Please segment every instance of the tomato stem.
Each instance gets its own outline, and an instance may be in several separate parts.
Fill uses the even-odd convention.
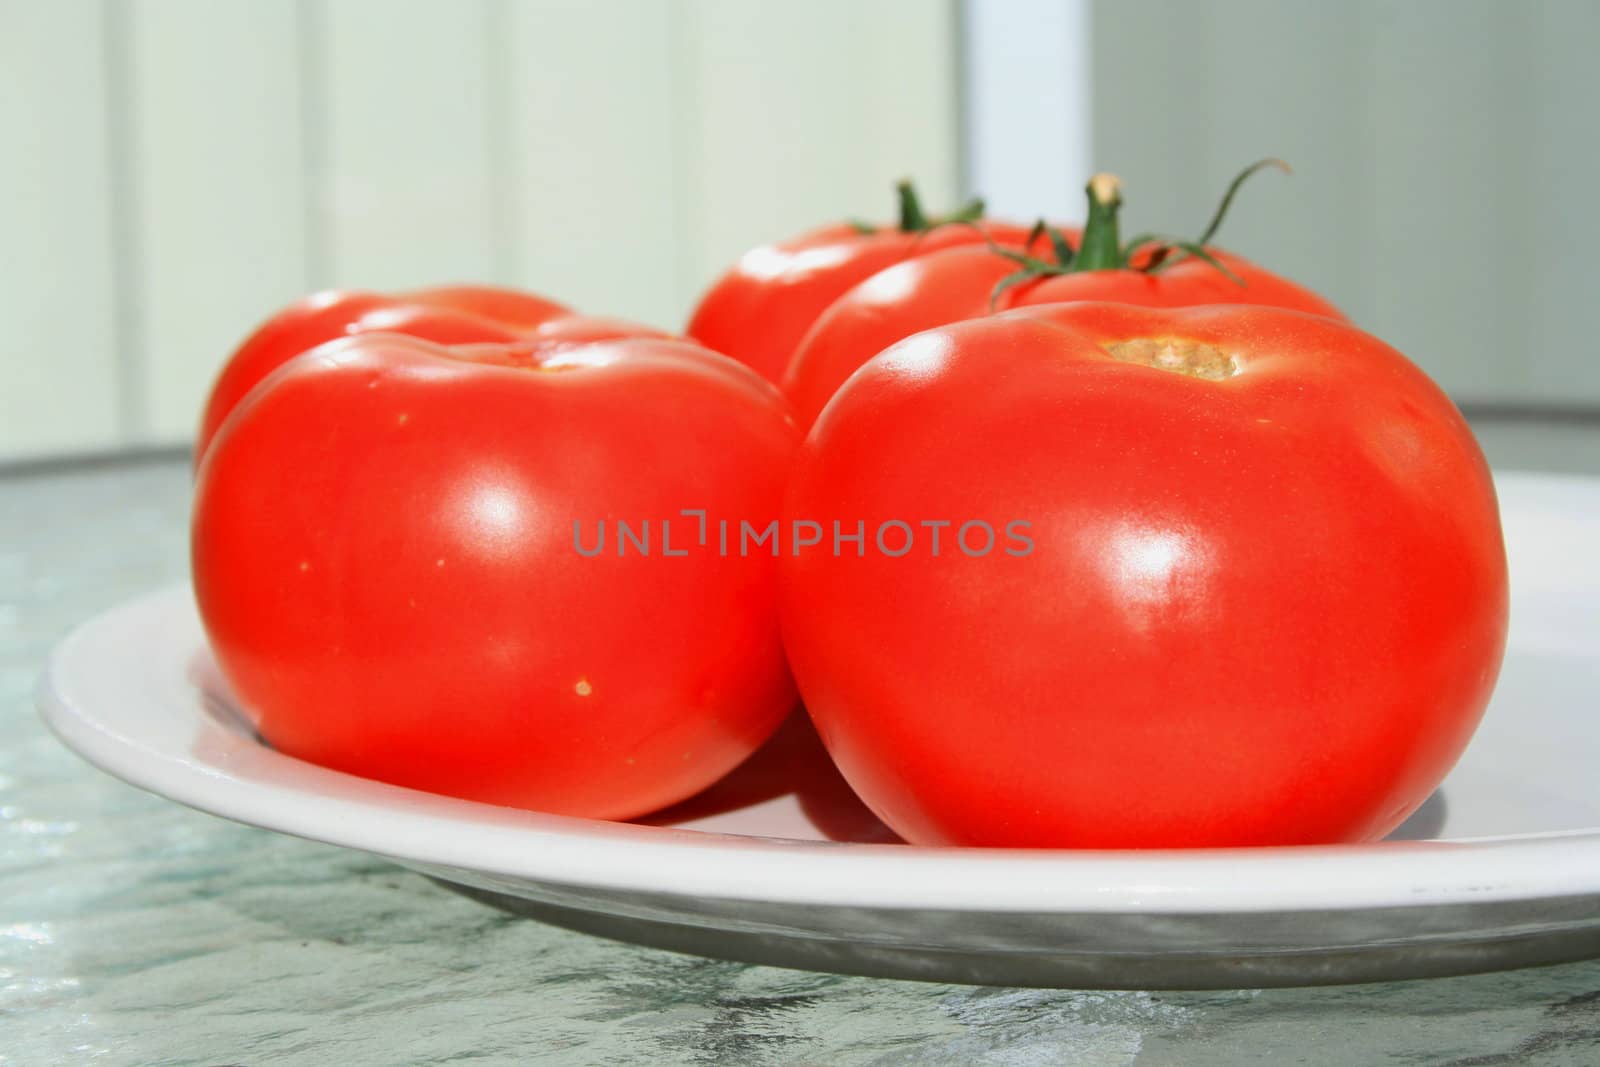
[[[1028,241],[1029,248],[1040,234],[1049,234],[1057,260],[1053,263],[989,241],[992,251],[1018,264],[1019,270],[1000,281],[991,293],[991,308],[996,307],[999,297],[1010,288],[1044,277],[1083,271],[1122,269],[1137,269],[1152,275],[1186,258],[1200,259],[1240,286],[1245,283],[1205,246],[1220,226],[1239,189],[1250,176],[1270,166],[1292,174],[1288,165],[1280,159],[1268,158],[1249,165],[1233,179],[1200,237],[1191,241],[1148,232],[1121,243],[1118,215],[1122,204],[1120,179],[1109,173],[1097,173],[1086,186],[1089,208],[1079,245],[1074,253],[1062,235],[1040,219]],[[1149,248],[1143,260],[1135,267],[1135,256]]]
[[[1121,181],[1114,175],[1102,172],[1094,176],[1086,186],[1089,208],[1079,246],[1070,268],[1073,272],[1082,271],[1117,269],[1127,266],[1120,239],[1118,214],[1122,204]]]
[[[896,183],[896,190],[899,212],[899,231],[908,233],[925,231],[928,227],[928,220],[921,207],[919,199],[912,183],[908,180],[902,180]]]
[[[908,179],[903,179],[895,184],[898,212],[898,222],[896,228],[901,233],[925,233],[946,225],[976,223],[984,217],[985,203],[981,198],[973,198],[954,211],[942,215],[930,216],[925,212],[912,182]],[[848,224],[860,234],[867,235],[879,232],[880,227],[864,221],[850,220]]]
[[[1249,177],[1267,167],[1274,167],[1286,174],[1292,174],[1292,170],[1286,162],[1273,156],[1258,161],[1241,171],[1231,182],[1211,219],[1202,233],[1193,243],[1203,247],[1209,243],[1219,228],[1238,190]]]

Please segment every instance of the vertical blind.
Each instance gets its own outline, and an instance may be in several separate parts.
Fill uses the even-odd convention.
[[[315,287],[393,287],[478,279],[530,287],[587,310],[679,327],[696,292],[743,248],[824,220],[890,211],[892,182],[915,176],[933,205],[955,202],[959,170],[955,4],[917,0],[815,0],[799,5],[736,0],[98,0],[0,0],[0,245],[0,459],[181,441],[191,434],[208,376],[247,329],[273,308]]]
[[[585,309],[676,327],[701,285],[744,247],[826,219],[887,211],[891,181],[913,175],[933,205],[957,199],[960,121],[992,125],[1007,84],[1003,54],[969,66],[963,88],[955,0],[817,0],[804,4],[709,0],[0,0],[0,459],[186,440],[209,374],[246,329],[272,308],[310,289],[481,280],[529,286]],[[1265,154],[1291,159],[1295,177],[1260,176],[1239,200],[1220,241],[1331,295],[1357,322],[1392,341],[1463,400],[1600,406],[1600,361],[1588,356],[1593,248],[1600,246],[1599,86],[1588,69],[1600,8],[1589,0],[1350,0],[1062,0],[1053,15],[1048,1],[966,0],[994,21],[1032,17],[1040,34],[1089,34],[1086,48],[1052,39],[1040,53],[1088,60],[1046,64],[1059,90],[1016,102],[1036,143],[1012,136],[1006,156],[1053,175],[1085,134],[1075,101],[1087,96],[1092,161],[1125,177],[1132,229],[1196,230],[1230,175]],[[1062,205],[1038,180],[1009,183],[1039,196],[1038,210]],[[1000,161],[976,159],[967,172],[993,175]]]

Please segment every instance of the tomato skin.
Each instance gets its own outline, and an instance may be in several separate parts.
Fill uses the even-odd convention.
[[[1284,308],[1344,320],[1343,313],[1321,295],[1238,256],[1213,249],[1217,259],[1240,280],[1236,282],[1200,259],[1186,259],[1154,274],[1138,270],[1089,271],[1045,277],[1002,296],[1001,306],[1006,308],[1084,300],[1132,304],[1151,307],[1175,307],[1214,304],[1243,304]]]
[[[868,278],[837,299],[815,321],[797,347],[781,385],[803,430],[811,425],[844,381],[872,356],[915,332],[990,313],[990,292],[1004,278],[1018,270],[1017,265],[981,246],[957,248],[897,264]]]
[[[1172,310],[1080,302],[1030,307],[920,333],[872,360],[845,384],[801,446],[784,516],[874,529],[885,520],[1027,522],[1032,552],[971,557],[953,547],[951,525],[940,556],[910,555],[804,553],[783,558],[779,597],[787,649],[805,703],[840,769],[869,807],[909,842],[934,845],[1114,848],[1286,845],[1373,840],[1391,831],[1429,795],[1463,750],[1488,701],[1503,654],[1508,609],[1505,555],[1490,472],[1462,417],[1438,388],[1398,352],[1344,322],[1275,308],[1215,306]],[[1232,354],[1239,372],[1217,382],[1113,359],[1101,344],[1133,338],[1196,340]]]
[[[199,469],[191,541],[196,598],[217,663],[268,743],[291,755],[365,777],[486,802],[590,817],[627,818],[682,800],[720,777],[760,745],[795,704],[777,628],[773,557],[721,558],[712,550],[664,559],[657,527],[651,556],[617,555],[613,528],[604,553],[588,558],[575,551],[574,521],[591,547],[596,522],[671,520],[675,552],[693,541],[695,524],[678,516],[684,507],[733,516],[775,515],[797,435],[780,395],[746,368],[685,342],[634,338],[580,345],[559,341],[448,348],[401,335],[368,334],[335,341],[280,366],[226,420]]]
[[[959,247],[903,262],[857,284],[826,308],[799,342],[781,384],[803,428],[810,426],[841,384],[865,362],[891,344],[919,331],[1016,307],[1070,301],[1111,301],[1159,308],[1208,304],[1248,304],[1280,307],[1343,319],[1337,308],[1317,294],[1232,254],[1211,250],[1244,283],[1243,287],[1198,258],[1179,262],[1155,274],[1133,269],[1098,270],[1050,276],[1010,288],[995,296],[996,285],[1019,269],[1017,264],[983,247]],[[1066,235],[1076,245],[1077,233]]]
[[[526,336],[564,336],[578,341],[627,336],[667,336],[651,328],[605,319],[588,319],[555,302],[524,291],[487,286],[444,286],[391,295],[357,291],[328,291],[311,294],[275,314],[260,326],[236,350],[219,373],[204,408],[195,450],[196,467],[227,414],[265,377],[288,360],[323,343],[345,336],[379,331],[404,334],[444,344],[507,342]]]
[[[986,237],[1003,245],[1021,247],[1028,241],[1028,228],[991,220],[980,225],[946,225],[924,232],[906,232],[888,227],[865,234],[848,225],[827,226],[784,242],[758,247],[748,252],[705,293],[693,313],[684,333],[703,345],[745,363],[774,383],[782,382],[788,364],[802,336],[820,314],[851,287],[893,264],[953,247],[984,244]]]
[[[521,290],[482,285],[453,285],[431,287],[397,295],[394,300],[399,303],[410,303],[478,316],[519,332],[533,331],[546,324],[576,314],[570,308],[541,296]]]

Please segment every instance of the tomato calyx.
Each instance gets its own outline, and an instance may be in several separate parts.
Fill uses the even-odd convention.
[[[971,224],[983,219],[986,203],[980,198],[973,198],[954,211],[941,215],[930,216],[924,210],[912,182],[908,178],[895,183],[898,211],[897,233],[922,234],[946,225]],[[848,224],[859,234],[868,235],[879,233],[883,228],[862,220],[850,220]]]
[[[1114,175],[1102,172],[1093,176],[1086,186],[1089,208],[1078,247],[1074,250],[1063,234],[1042,219],[1036,223],[1025,247],[1031,248],[1035,240],[1048,234],[1055,262],[990,242],[991,251],[1017,264],[1020,270],[1000,280],[991,292],[990,307],[996,307],[1001,296],[1011,288],[1044,277],[1098,270],[1133,270],[1153,275],[1187,258],[1200,259],[1241,287],[1244,282],[1206,247],[1218,230],[1240,187],[1252,175],[1268,166],[1292,174],[1286,162],[1269,156],[1246,167],[1230,183],[1214,213],[1199,237],[1191,241],[1155,233],[1143,233],[1124,243],[1120,238],[1121,180]]]

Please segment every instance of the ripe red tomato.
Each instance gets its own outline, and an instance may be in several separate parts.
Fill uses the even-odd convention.
[[[527,292],[487,286],[450,286],[389,295],[355,291],[329,291],[313,294],[283,309],[256,329],[227,361],[214,384],[204,410],[195,448],[196,466],[227,414],[255,385],[284,362],[320,344],[344,336],[379,331],[405,334],[444,344],[508,342],[521,337],[547,337],[581,341],[630,336],[666,336],[659,331],[629,323],[580,316],[561,305]]]
[[[845,292],[821,313],[798,344],[781,383],[803,428],[808,428],[841,384],[863,363],[896,341],[926,329],[1019,306],[1079,300],[1113,301],[1148,306],[1182,306],[1206,304],[1251,304],[1284,307],[1343,319],[1337,308],[1315,293],[1232,254],[1193,241],[1163,246],[1152,237],[1122,245],[1118,232],[1119,186],[1113,176],[1101,175],[1091,182],[1089,218],[1082,235],[1060,235],[1056,263],[968,244],[888,267]],[[1236,188],[1260,163],[1236,179],[1205,236],[1214,232]]]
[[[225,419],[199,469],[191,533],[196,598],[217,662],[266,740],[288,754],[362,776],[481,801],[592,817],[628,818],[683,799],[714,781],[757,748],[795,704],[777,628],[774,557],[718,555],[680,510],[755,517],[775,515],[797,435],[781,395],[747,368],[686,342],[636,338],[576,345],[564,340],[447,347],[395,334],[374,333],[335,341],[283,364]],[[592,553],[602,523],[613,526],[602,553]]]
[[[840,770],[883,821],[915,844],[1116,848],[1309,844],[1376,839],[1392,830],[1429,795],[1463,750],[1488,701],[1501,659],[1507,624],[1507,569],[1491,475],[1464,420],[1443,393],[1400,353],[1342,321],[1275,308],[1237,306],[1161,309],[1080,302],[1027,308],[920,333],[873,359],[845,384],[803,443],[785,505],[786,525],[802,519],[864,537],[835,556],[829,543],[782,558],[780,599],[786,644],[803,698]]]
[[[744,362],[775,383],[780,381],[802,335],[822,311],[855,284],[893,264],[953,246],[981,244],[987,239],[1021,248],[1029,238],[1027,228],[1000,222],[984,222],[981,228],[951,222],[975,222],[982,218],[982,201],[974,201],[949,218],[927,218],[908,182],[898,185],[901,211],[898,226],[891,228],[847,223],[827,226],[780,243],[755,248],[745,255],[704,294],[684,332],[708,347]]]

